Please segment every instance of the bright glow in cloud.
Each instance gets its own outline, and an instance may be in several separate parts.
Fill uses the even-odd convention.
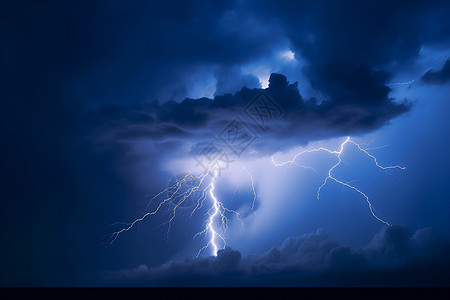
[[[290,50],[285,50],[287,51],[284,51],[280,53],[280,57],[286,60],[290,61],[294,61],[295,59],[295,53]]]
[[[259,65],[256,64],[248,66],[242,68],[243,72],[249,74],[251,74],[255,76],[259,79],[261,86],[263,89],[268,88],[269,84],[269,79],[271,72],[272,74],[272,69],[266,65]]]
[[[242,67],[243,72],[249,74],[256,76],[259,80],[262,88],[268,88],[269,84],[269,78],[271,73],[275,73],[280,72],[286,74],[295,79],[298,80],[295,76],[291,76],[289,71],[292,66],[297,65],[299,61],[295,58],[295,53],[289,49],[279,52],[277,51],[270,54],[265,58]]]

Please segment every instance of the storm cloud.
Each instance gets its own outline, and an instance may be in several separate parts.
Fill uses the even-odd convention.
[[[211,285],[218,286],[255,285],[268,286],[336,286],[340,285],[361,286],[372,286],[433,285],[437,286],[449,284],[449,271],[450,261],[447,254],[450,249],[450,238],[431,228],[422,228],[413,233],[405,226],[394,225],[383,230],[375,236],[367,246],[360,248],[344,246],[330,238],[323,230],[297,237],[290,237],[279,246],[259,255],[242,256],[240,252],[229,248],[219,251],[217,257],[189,258],[183,261],[172,261],[155,268],[149,268],[143,265],[133,269],[102,273],[106,282],[123,285],[166,286],[207,286]]]
[[[235,93],[216,96],[214,98],[186,99],[178,103],[172,101],[161,103],[156,101],[140,107],[124,107],[114,106],[91,112],[86,116],[86,120],[99,128],[101,134],[108,134],[110,139],[123,142],[129,141],[150,140],[158,142],[172,141],[196,143],[201,144],[217,137],[231,121],[239,117],[250,127],[252,132],[263,137],[252,145],[252,149],[261,153],[270,153],[320,139],[353,134],[359,134],[380,128],[393,118],[408,111],[410,107],[409,102],[396,103],[388,96],[390,88],[385,85],[388,75],[382,71],[373,71],[369,67],[343,64],[328,64],[324,70],[325,78],[316,83],[328,96],[328,100],[319,101],[313,98],[308,100],[303,99],[298,90],[298,83],[289,83],[285,75],[273,73],[270,77],[268,89],[261,89],[244,87]],[[268,107],[263,107],[258,100],[262,91],[269,96]],[[257,107],[259,112],[251,111]],[[272,143],[275,139],[279,143]]]
[[[394,99],[389,96],[391,90],[387,85],[391,77],[391,72],[417,59],[423,45],[441,45],[448,36],[450,24],[445,16],[450,7],[445,1],[435,1],[431,4],[414,1],[406,6],[397,1],[357,2],[336,3],[329,1],[319,3],[282,1],[275,3],[268,1],[231,2],[224,4],[192,1],[181,5],[157,5],[153,9],[166,18],[157,16],[153,21],[143,20],[149,37],[159,38],[154,46],[151,38],[136,41],[142,50],[152,45],[152,55],[133,53],[134,60],[142,56],[142,66],[147,66],[139,81],[142,86],[142,78],[147,78],[147,85],[144,89],[151,101],[145,99],[120,101],[111,105],[104,101],[98,109],[89,110],[87,120],[93,124],[97,138],[104,142],[134,142],[140,140],[150,140],[161,144],[170,143],[171,150],[175,152],[186,143],[203,145],[218,136],[230,122],[239,117],[251,127],[256,135],[263,137],[252,144],[252,151],[270,153],[315,140],[370,132],[388,124],[390,120],[408,111],[412,106],[404,99]],[[258,78],[247,70],[249,65],[276,65],[272,57],[288,47],[303,64],[293,74],[302,74],[304,82],[290,82],[281,75],[286,68],[280,65],[274,68],[279,70],[272,74],[268,88],[263,90],[283,109],[283,117],[268,123],[263,133],[258,130],[258,124],[247,118],[243,110],[262,89]],[[319,96],[304,98],[297,85],[309,85]],[[128,45],[114,47],[118,54],[131,55]],[[433,81],[444,76],[430,71],[423,80]],[[107,16],[113,16],[121,9],[120,4],[116,4],[109,9]],[[145,12],[148,8],[144,4],[125,8],[131,11],[138,8]],[[212,96],[197,98],[183,96],[202,93]],[[136,29],[126,22],[131,38]],[[156,24],[165,30],[154,31]],[[156,75],[152,70],[164,70]],[[431,16],[438,11],[438,17]],[[280,143],[270,143],[276,139]],[[202,32],[195,35],[190,32]]]

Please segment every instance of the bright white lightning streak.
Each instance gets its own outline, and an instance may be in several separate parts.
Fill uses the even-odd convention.
[[[194,176],[189,172],[180,180],[173,185],[160,192],[149,200],[152,201],[166,192],[170,190],[175,189],[169,196],[161,201],[153,211],[145,213],[142,217],[135,219],[132,223],[118,222],[113,224],[121,224],[127,226],[112,234],[109,240],[110,245],[114,242],[120,234],[130,230],[138,223],[150,216],[157,214],[164,205],[179,199],[171,210],[171,216],[167,222],[169,226],[167,234],[169,234],[171,223],[174,219],[178,208],[193,194],[201,191],[201,195],[197,199],[197,203],[195,207],[190,213],[191,216],[203,207],[205,200],[209,197],[212,201],[212,205],[207,211],[208,219],[204,230],[193,236],[195,237],[203,234],[209,236],[209,240],[207,244],[199,250],[197,256],[210,247],[212,248],[212,255],[216,256],[219,249],[219,244],[217,240],[219,237],[225,249],[226,243],[224,236],[214,226],[220,218],[223,233],[225,233],[228,225],[228,219],[226,214],[233,214],[243,225],[243,221],[237,211],[226,208],[223,203],[218,200],[214,192],[217,178],[219,174],[220,165],[216,169],[210,172],[206,172],[199,176]],[[181,194],[180,190],[190,176],[199,181],[197,185],[189,188]],[[212,180],[206,187],[202,188],[205,178],[213,172]],[[251,174],[247,171],[251,178],[254,197],[252,207],[253,209],[256,195]],[[149,202],[147,209],[150,204]]]
[[[217,177],[217,169],[214,173],[214,175],[213,179],[211,183],[211,187],[209,193],[213,202],[213,204],[212,208],[213,212],[209,217],[207,224],[207,228],[210,232],[211,236],[209,243],[204,247],[199,250],[199,253],[210,245],[214,248],[212,252],[214,256],[217,256],[218,248],[218,247],[215,241],[215,238],[218,234],[214,228],[213,226],[214,222],[214,220],[219,213],[219,203],[215,195],[214,194],[215,185],[215,181]],[[222,240],[224,240],[223,237]]]
[[[373,159],[374,162],[377,167],[387,172],[388,169],[399,169],[404,170],[407,168],[398,165],[385,167],[380,165],[377,160],[376,157],[370,154],[357,143],[351,140],[348,136],[340,146],[340,151],[333,151],[322,147],[310,150],[305,150],[296,154],[292,159],[281,163],[276,163],[273,158],[271,158],[273,163],[276,167],[280,167],[291,164],[295,164],[296,159],[303,154],[324,151],[334,155],[338,158],[338,162],[334,165],[328,170],[328,175],[325,179],[321,186],[317,189],[317,199],[321,198],[320,197],[320,193],[321,189],[325,186],[329,179],[333,180],[337,183],[349,188],[357,192],[365,198],[368,205],[371,213],[374,218],[383,223],[390,226],[390,225],[387,221],[383,220],[376,215],[373,208],[368,196],[363,192],[354,186],[350,185],[350,182],[346,183],[336,178],[332,175],[333,170],[339,166],[342,161],[341,156],[344,150],[344,146],[348,143],[354,144],[358,149],[366,155]]]
[[[212,180],[210,184],[208,185],[210,197],[212,201],[212,205],[207,212],[208,216],[209,215],[206,227],[204,230],[194,235],[194,238],[200,235],[209,233],[210,237],[209,242],[197,252],[197,257],[204,252],[207,248],[212,247],[212,255],[216,257],[219,247],[216,241],[216,237],[219,237],[222,241],[223,245],[223,249],[227,246],[226,241],[224,237],[214,228],[215,220],[220,214],[220,219],[222,226],[223,232],[225,233],[227,228],[228,220],[224,212],[233,213],[243,226],[243,221],[241,218],[239,213],[233,210],[226,208],[223,203],[219,201],[214,193],[216,180],[218,176],[218,170],[216,169]],[[197,207],[200,207],[204,204],[198,204]]]

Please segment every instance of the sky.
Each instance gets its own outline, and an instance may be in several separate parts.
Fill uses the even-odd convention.
[[[450,107],[450,3],[446,1],[207,1],[38,1],[2,1],[0,9],[0,60],[2,77],[0,90],[1,178],[1,253],[0,286],[450,286],[450,233],[448,176],[450,140],[448,114]],[[203,168],[201,163],[211,163],[211,151],[220,151],[220,168]],[[170,197],[191,191],[188,198]]]

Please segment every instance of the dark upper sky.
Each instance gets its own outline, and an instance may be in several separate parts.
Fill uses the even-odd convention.
[[[1,65],[0,108],[2,233],[0,285],[102,285],[106,284],[171,285],[235,285],[244,284],[305,285],[384,285],[396,274],[449,274],[437,265],[449,263],[443,251],[449,248],[447,212],[450,196],[445,187],[445,168],[450,162],[445,149],[449,146],[447,113],[450,76],[450,4],[445,1],[226,1],[135,1],[131,4],[120,1],[4,1],[0,7]],[[408,166],[408,172],[384,178],[352,155],[345,158],[350,167],[339,174],[350,180],[358,179],[378,203],[380,212],[398,225],[386,229],[367,214],[367,207],[354,207],[343,200],[360,198],[342,192],[340,186],[330,190],[326,204],[298,199],[314,199],[319,177],[291,169],[270,180],[265,174],[272,173],[263,163],[256,163],[258,201],[255,219],[249,219],[248,232],[229,233],[230,247],[214,258],[188,259],[201,244],[190,240],[204,220],[200,217],[175,223],[171,239],[166,243],[164,214],[119,238],[112,246],[104,247],[102,238],[113,230],[109,224],[138,217],[145,208],[141,196],[159,192],[175,174],[185,172],[184,165],[237,116],[246,119],[243,108],[262,90],[275,101],[283,115],[263,128],[248,122],[258,138],[239,159],[255,162],[295,148],[351,135],[378,146],[391,144],[378,153],[386,164],[397,162]],[[398,285],[449,285],[448,280],[411,275]],[[235,207],[246,206],[247,193],[236,192]],[[223,199],[231,199],[234,188],[217,189]],[[335,272],[344,268],[349,275],[336,284]],[[387,281],[374,281],[380,271]],[[320,156],[318,170],[328,161]],[[282,208],[269,209],[274,202]],[[352,269],[352,264],[361,264],[362,268]],[[132,280],[123,280],[130,272]],[[195,282],[185,281],[194,275]]]

